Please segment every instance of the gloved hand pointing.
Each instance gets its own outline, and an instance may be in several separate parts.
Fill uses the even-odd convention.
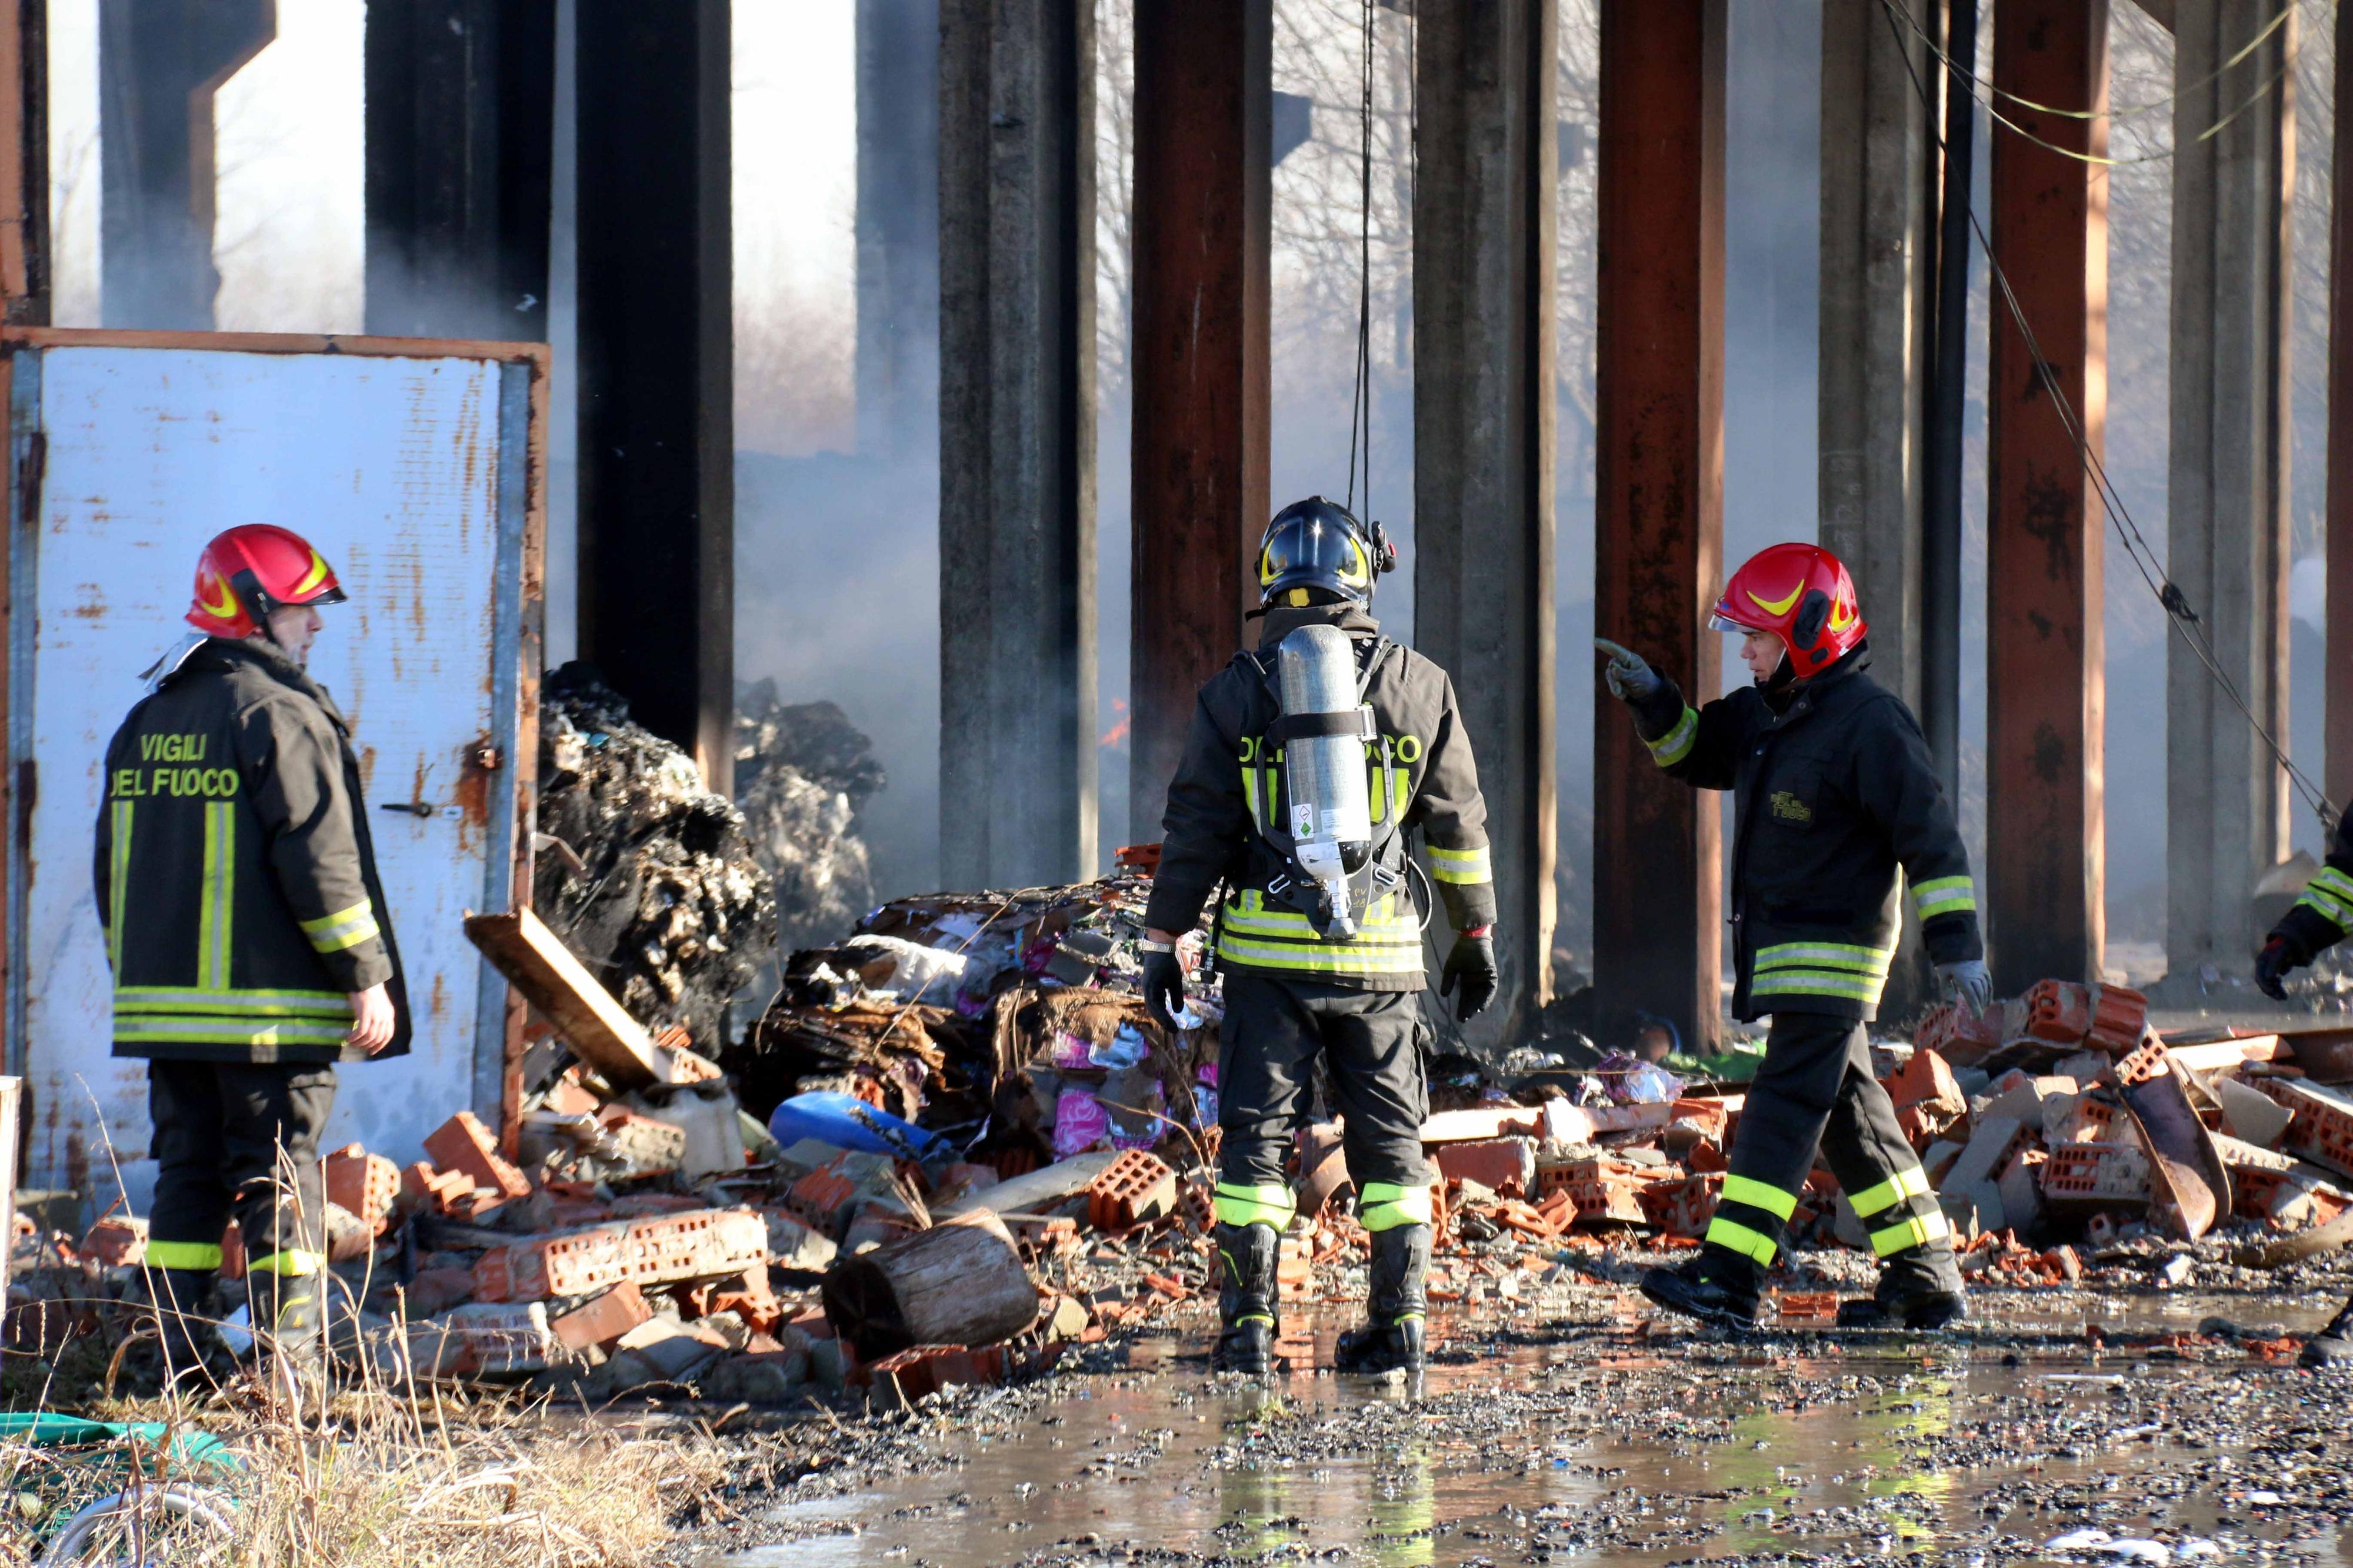
[[[1604,671],[1606,684],[1612,696],[1624,702],[1642,703],[1663,688],[1665,679],[1640,656],[1620,645],[1598,637],[1593,640],[1597,650],[1609,656],[1609,661]]]
[[[1937,972],[1952,995],[1965,1004],[1973,1015],[1982,1016],[1991,1000],[1992,986],[1988,965],[1981,960],[1969,960],[1936,965]]]

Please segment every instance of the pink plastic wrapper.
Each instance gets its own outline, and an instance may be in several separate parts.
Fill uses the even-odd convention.
[[[1055,1160],[1060,1161],[1087,1151],[1111,1135],[1110,1115],[1092,1094],[1082,1089],[1066,1088],[1058,1096],[1052,1144]]]
[[[1050,1065],[1059,1069],[1087,1068],[1095,1065],[1091,1058],[1091,1045],[1086,1039],[1067,1031],[1058,1031],[1054,1037],[1049,1057]]]

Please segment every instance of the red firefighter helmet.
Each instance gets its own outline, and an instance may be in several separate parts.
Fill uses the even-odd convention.
[[[216,637],[240,639],[266,627],[269,613],[283,606],[342,603],[345,598],[332,570],[313,546],[291,531],[267,523],[234,526],[213,539],[201,555],[196,571],[194,601],[185,619],[196,629]]]
[[[1791,542],[1774,545],[1755,555],[1730,577],[1710,622],[1717,629],[1769,632],[1778,637],[1785,647],[1793,676],[1801,679],[1821,671],[1862,642],[1869,629],[1860,613],[1854,583],[1842,563],[1832,552],[1814,545]]]

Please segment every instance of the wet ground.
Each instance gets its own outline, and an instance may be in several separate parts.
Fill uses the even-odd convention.
[[[1438,1321],[1442,1350],[1419,1387],[1314,1372],[1253,1385],[1208,1373],[1206,1318],[1092,1354],[1086,1365],[1022,1389],[965,1390],[844,1432],[835,1462],[750,1506],[726,1542],[687,1559],[699,1568],[1331,1562],[1395,1564],[1919,1562],[1978,1565],[2075,1562],[2353,1563],[2353,1374],[2302,1373],[2262,1342],[2324,1321],[2329,1300],[2318,1292],[2127,1296],[2058,1291],[1980,1293],[1978,1321],[1962,1333],[1927,1336],[1780,1332],[1736,1340],[1655,1324],[1630,1292],[1586,1287],[1507,1315]],[[1342,1317],[1314,1319],[1321,1365]]]

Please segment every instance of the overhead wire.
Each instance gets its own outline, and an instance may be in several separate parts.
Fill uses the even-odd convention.
[[[2166,613],[2168,625],[2239,710],[2294,786],[2318,816],[2325,831],[2333,830],[2338,815],[2323,791],[2297,764],[2250,704],[2212,649],[2202,618],[2170,575],[2109,478],[2103,460],[2090,444],[2073,405],[2052,372],[2022,307],[1972,205],[1968,215],[1969,227],[2009,313],[2025,344],[2040,381],[2082,461],[2104,510],[2134,566]],[[1945,145],[1932,97],[1905,49],[1894,0],[1880,0],[1940,152]],[[1957,81],[1968,79],[1956,68],[1947,73]],[[2250,52],[2242,49],[2233,59],[2242,61]]]
[[[1915,18],[1894,6],[1891,0],[1881,0],[1894,27],[1901,23],[1921,37],[1954,80],[1987,89],[1982,97],[1973,89],[1968,95],[1985,110],[1991,121],[2026,142],[2069,160],[2104,168],[2118,168],[2167,161],[2175,155],[2171,149],[2134,157],[2116,158],[2070,149],[2039,136],[2002,112],[1993,100],[1997,96],[2037,112],[2077,120],[2115,121],[2175,104],[2181,98],[2210,85],[2249,58],[2261,44],[2295,14],[2293,3],[2229,61],[2196,83],[2179,88],[2164,99],[2120,111],[2067,110],[2042,104],[1994,86],[1990,81],[1962,70]],[[2194,138],[2201,142],[2215,136],[2273,93],[2294,68],[2301,52],[2301,44],[2291,49],[2281,68],[2251,95]],[[1910,52],[1905,51],[1907,70],[1911,68]]]
[[[1354,384],[1351,401],[1348,510],[1355,514],[1360,444],[1365,496],[1364,516],[1370,516],[1372,498],[1371,455],[1371,374],[1369,339],[1370,259],[1376,26],[1376,0],[1361,0],[1362,63],[1360,101],[1360,261],[1359,315]]]

